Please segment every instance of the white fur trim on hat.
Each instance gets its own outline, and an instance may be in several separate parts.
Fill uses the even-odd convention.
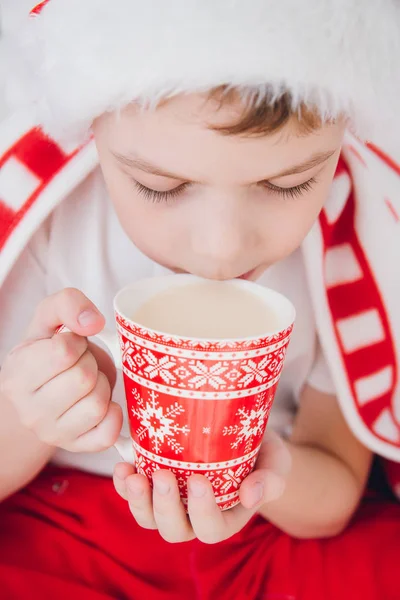
[[[35,108],[38,120],[49,134],[61,141],[79,141],[87,134],[94,118],[104,112],[122,108],[133,100],[154,103],[161,98],[184,92],[205,91],[224,84],[259,90],[261,96],[278,97],[284,90],[291,93],[294,108],[303,102],[316,106],[323,117],[334,117],[343,112],[351,117],[357,134],[366,137],[399,119],[400,77],[400,2],[396,0],[51,0],[38,15],[30,17],[21,24],[18,34],[6,44],[7,71],[12,75],[9,90],[14,102]]]

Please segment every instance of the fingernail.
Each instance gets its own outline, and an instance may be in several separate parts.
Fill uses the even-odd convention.
[[[80,313],[78,317],[78,323],[82,326],[87,326],[91,325],[97,321],[99,314],[93,310],[89,309],[87,309]]]
[[[190,482],[189,486],[189,490],[191,494],[195,497],[199,498],[204,496],[206,492],[206,487],[202,484],[198,482],[194,481],[195,482]]]
[[[154,487],[157,493],[161,495],[167,495],[170,490],[170,486],[167,482],[157,480],[153,480]]]
[[[253,490],[254,504],[257,504],[262,501],[264,494],[264,487],[263,483],[259,482],[256,482],[253,486]]]

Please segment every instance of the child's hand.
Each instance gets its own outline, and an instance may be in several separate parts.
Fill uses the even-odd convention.
[[[114,484],[119,495],[129,502],[130,509],[138,524],[147,529],[158,529],[161,536],[171,543],[187,541],[196,537],[204,543],[217,543],[230,537],[242,529],[261,505],[279,498],[284,490],[286,476],[289,472],[291,463],[289,451],[282,440],[272,431],[268,431],[263,442],[255,470],[245,479],[240,488],[240,504],[229,511],[221,512],[216,503],[210,482],[203,476],[193,475],[188,482],[189,500],[188,504],[189,520],[180,499],[176,478],[170,471],[164,470],[156,471],[153,476],[154,492],[145,477],[135,473],[134,467],[122,462],[116,466],[114,474]]]
[[[120,407],[111,401],[111,390],[109,381],[100,368],[86,337],[101,331],[104,326],[104,319],[93,304],[80,291],[73,289],[66,289],[45,299],[39,306],[28,330],[26,340],[11,351],[2,366],[0,374],[0,391],[15,407],[23,424],[35,433],[40,440],[50,445],[76,452],[98,451],[112,446],[121,430],[122,416]],[[65,324],[72,333],[54,334],[61,324]],[[104,363],[104,358],[98,362]]]

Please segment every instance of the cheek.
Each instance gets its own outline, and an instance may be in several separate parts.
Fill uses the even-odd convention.
[[[121,195],[111,197],[115,211],[122,227],[133,243],[143,252],[147,253],[147,249],[156,239],[161,243],[162,223],[158,220],[154,220],[152,207],[147,205],[142,199],[138,198],[132,193],[129,197]]]
[[[282,204],[273,211],[275,213],[270,215],[268,229],[265,235],[265,242],[267,246],[267,250],[270,254],[269,258],[269,262],[276,262],[288,256],[299,247],[317,219],[320,212],[323,206],[326,195],[326,188],[320,188],[304,197],[283,200]]]
[[[157,222],[152,217],[152,206],[139,197],[133,186],[126,177],[122,178],[113,172],[108,172],[103,168],[106,183],[111,201],[116,214],[121,225],[124,230],[133,243],[141,250],[147,238],[150,234],[151,230],[157,235]]]
[[[127,176],[115,169],[108,159],[100,154],[103,174],[110,198],[119,221],[123,229],[134,245],[144,254],[155,261],[163,263],[168,262],[172,264],[176,261],[176,256],[182,254],[179,250],[179,244],[183,244],[184,233],[185,229],[183,220],[179,218],[175,211],[163,205],[157,205],[145,200],[137,191],[134,185]]]
[[[123,184],[109,185],[109,193],[115,211],[122,228],[135,246],[144,254],[154,261],[164,263],[174,251],[177,236],[170,237],[174,230],[164,207],[155,205],[146,201],[124,182]]]

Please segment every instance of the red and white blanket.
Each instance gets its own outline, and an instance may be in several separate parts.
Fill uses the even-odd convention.
[[[349,425],[358,439],[376,453],[389,460],[392,483],[400,495],[400,166],[374,145],[365,145],[348,133],[329,198],[317,222],[303,244],[304,259],[321,342],[335,382],[340,405]],[[27,116],[14,116],[0,126],[0,285],[4,281],[28,241],[44,220],[99,163],[93,141],[79,148],[62,148],[44,135]]]

